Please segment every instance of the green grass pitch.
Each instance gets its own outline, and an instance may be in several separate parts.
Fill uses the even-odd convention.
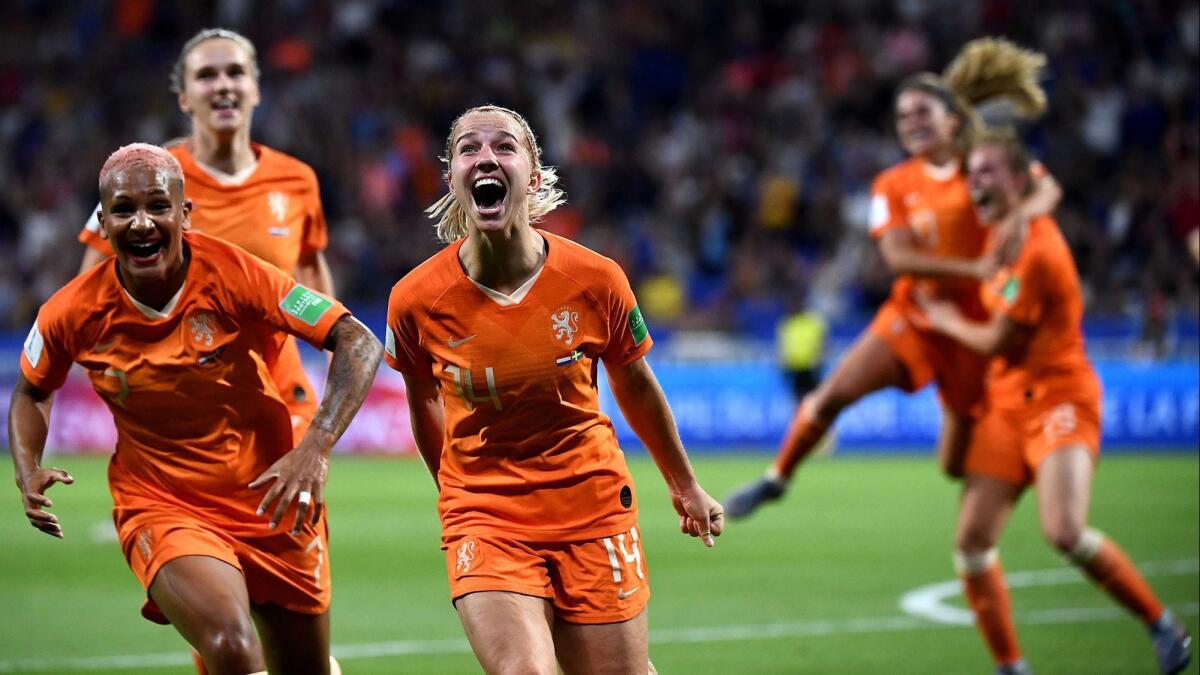
[[[910,617],[899,608],[900,597],[911,589],[952,579],[950,552],[958,487],[939,476],[931,457],[883,455],[821,458],[802,469],[786,500],[747,521],[731,524],[712,551],[679,534],[661,479],[644,454],[631,458],[641,504],[640,520],[654,597],[650,604],[651,656],[662,673],[990,673],[991,666],[974,628]],[[142,594],[115,542],[104,535],[110,507],[101,458],[61,457],[48,462],[71,470],[78,482],[51,490],[67,539],[56,541],[30,528],[21,512],[10,469],[0,470],[0,484],[8,486],[7,511],[0,519],[0,672],[105,673],[191,673],[185,645],[172,629],[149,624],[137,613]],[[329,489],[333,585],[333,641],[346,673],[479,673],[448,600],[431,481],[417,461],[339,457],[334,460]],[[1091,523],[1116,538],[1139,563],[1150,565],[1152,587],[1197,632],[1200,467],[1195,453],[1133,457],[1109,455],[1096,475]],[[1047,574],[1035,585],[1013,590],[1022,645],[1036,671],[1043,674],[1153,673],[1153,657],[1141,627],[1078,577]],[[1025,497],[1000,545],[1007,572],[1067,568],[1038,534],[1033,498]],[[762,471],[765,454],[694,457],[699,479],[715,497]],[[943,602],[961,608],[961,597],[953,592]]]

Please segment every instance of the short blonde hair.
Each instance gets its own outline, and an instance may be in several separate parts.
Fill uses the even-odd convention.
[[[534,224],[567,200],[565,194],[557,185],[558,180],[557,171],[552,167],[542,165],[540,148],[535,135],[526,119],[514,110],[490,104],[471,108],[459,115],[452,124],[446,141],[445,154],[440,159],[447,166],[443,175],[448,184],[450,180],[449,169],[454,149],[454,137],[461,122],[470,114],[492,112],[507,115],[519,124],[523,132],[522,143],[529,154],[533,173],[541,177],[538,190],[530,196],[528,203],[529,224]],[[450,191],[424,211],[434,220],[438,239],[446,244],[467,236],[467,212]]]

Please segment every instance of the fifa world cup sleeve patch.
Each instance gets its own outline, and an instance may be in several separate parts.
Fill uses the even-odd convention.
[[[392,359],[396,358],[396,341],[394,333],[390,325],[385,326],[386,331],[385,336],[385,351]]]
[[[647,327],[640,311],[639,307],[635,305],[628,315],[629,327],[634,340],[635,346],[639,346],[644,341],[648,334]]]
[[[1002,288],[1001,292],[1001,296],[1008,305],[1014,304],[1019,294],[1020,286],[1020,281],[1014,276],[1009,278]]]
[[[324,314],[331,308],[333,303],[328,299],[298,284],[284,297],[279,306],[287,313],[311,326],[315,326]]]
[[[40,361],[44,348],[44,341],[39,329],[37,322],[35,321],[24,343],[23,349],[27,360],[32,368],[36,369]]]

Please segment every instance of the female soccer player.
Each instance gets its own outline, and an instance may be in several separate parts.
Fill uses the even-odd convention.
[[[910,159],[881,173],[872,187],[871,234],[878,240],[884,261],[897,276],[890,295],[868,328],[849,349],[828,378],[802,400],[767,475],[737,490],[725,500],[731,518],[747,517],[766,501],[779,500],[799,463],[813,450],[842,410],[872,392],[892,386],[913,393],[935,380],[943,406],[943,420],[938,452],[944,471],[958,478],[980,397],[985,360],[951,340],[912,325],[907,317],[913,307],[912,293],[918,289],[955,302],[969,317],[983,316],[978,299],[978,281],[991,275],[1010,246],[999,246],[984,254],[985,232],[973,212],[961,165],[978,118],[972,105],[998,98],[1009,99],[1019,115],[1034,116],[1045,108],[1045,96],[1035,79],[1046,58],[1005,41],[988,38],[968,43],[941,77],[926,72],[902,82],[896,100],[896,132]],[[1056,181],[1043,171],[1031,194],[1003,228],[1009,239],[1019,239],[1020,226],[1029,216],[1051,212],[1062,195]]]
[[[982,285],[982,300],[991,314],[980,321],[967,317],[950,301],[923,296],[917,298],[925,317],[915,319],[986,357],[992,357],[986,387],[986,411],[976,427],[977,439],[966,458],[964,487],[957,531],[955,562],[979,628],[995,660],[998,674],[1030,673],[1018,647],[1011,617],[1009,597],[995,546],[1010,512],[1026,486],[1036,485],[1041,528],[1049,542],[1148,626],[1161,673],[1181,672],[1190,658],[1190,639],[1184,629],[1162,605],[1118,545],[1087,525],[1092,476],[1099,453],[1101,385],[1086,355],[1082,330],[1083,301],[1078,275],[1068,247],[1052,217],[1033,218],[1017,257]],[[981,136],[968,161],[970,193],[981,221],[996,224],[1014,210],[1031,185],[1029,158],[1012,133],[992,132]]]
[[[100,173],[100,233],[113,247],[114,257],[72,280],[42,307],[26,342],[9,415],[11,449],[27,518],[36,528],[59,538],[64,534],[44,492],[56,482],[74,482],[64,469],[41,467],[53,395],[74,362],[81,365],[114,415],[119,440],[108,471],[116,528],[129,565],[148,593],[142,615],[159,623],[171,623],[200,655],[210,673],[324,673],[330,667],[328,613],[330,583],[323,492],[330,450],[364,399],[383,351],[376,338],[340,304],[310,290],[237,247],[201,234],[186,233],[192,204],[184,198],[184,173],[173,156],[158,146],[133,143],[110,156]],[[325,398],[302,439],[294,446],[289,412],[266,369],[276,356],[279,332],[287,332],[333,352]],[[296,502],[287,530],[277,530]]]
[[[632,482],[609,419],[598,410],[597,367],[603,361],[616,400],[663,474],[683,531],[711,546],[723,527],[722,507],[699,486],[676,431],[671,412],[645,357],[652,343],[624,273],[613,261],[531,225],[564,201],[552,168],[542,166],[535,136],[522,115],[502,107],[486,106],[469,109],[452,124],[446,147],[448,194],[428,210],[446,247],[395,284],[389,302],[385,359],[405,376],[416,443],[437,485],[451,597],[477,658],[488,673],[556,673],[555,659],[567,673],[647,673],[646,606],[651,591],[637,521],[637,503]]]
[[[171,90],[177,95],[179,108],[191,118],[191,135],[167,147],[183,167],[189,198],[196,207],[192,214],[193,229],[235,244],[291,275],[308,287],[331,298],[335,292],[323,251],[328,240],[315,172],[303,162],[250,140],[251,119],[260,99],[255,46],[243,35],[224,29],[204,29],[185,43],[171,73]],[[271,374],[292,415],[295,439],[298,443],[317,408],[316,393],[303,370],[299,350],[292,336],[280,335],[283,342]],[[86,246],[81,272],[87,270],[113,253],[101,235],[98,221],[93,216],[78,237]]]

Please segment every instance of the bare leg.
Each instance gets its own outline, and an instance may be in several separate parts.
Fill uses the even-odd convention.
[[[275,675],[306,674],[310,673],[324,675],[329,672],[329,619],[328,612],[316,615],[290,611],[276,605],[255,605],[252,612],[258,627],[269,672]]]
[[[545,599],[509,592],[485,591],[468,594],[458,599],[455,604],[461,622],[474,652],[481,665],[489,675],[552,675],[556,674],[554,641],[552,637],[553,613],[550,603]]]
[[[263,652],[254,628],[244,579],[239,570],[216,558],[194,555],[173,559],[160,569],[149,589],[150,596],[183,637],[199,652],[208,671],[213,675],[239,675],[266,670]]]
[[[970,446],[974,423],[970,417],[957,412],[947,406],[943,406],[942,415],[942,426],[938,443],[938,453],[939,465],[944,473],[953,478],[962,478],[964,471],[964,466],[967,452]]]
[[[965,596],[976,617],[976,624],[997,665],[1009,665],[1020,661],[1021,657],[1011,616],[1011,602],[995,546],[1023,488],[994,478],[971,474],[966,477],[960,509],[956,540],[955,566],[963,582]]]
[[[640,614],[623,622],[600,624],[580,624],[557,621],[554,626],[553,635],[558,661],[566,675],[644,675],[648,672],[647,613],[644,609]]]

